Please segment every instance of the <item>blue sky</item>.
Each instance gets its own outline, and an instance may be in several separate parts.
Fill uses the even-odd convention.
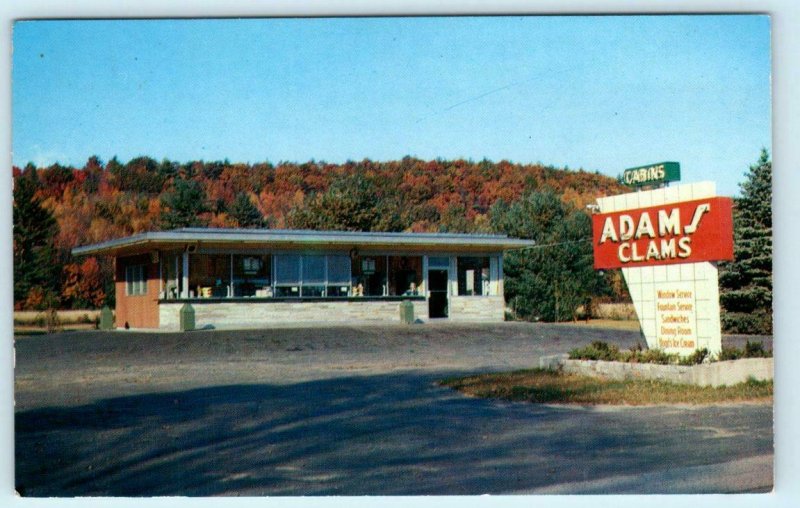
[[[626,168],[670,159],[682,163],[682,182],[716,180],[719,194],[734,196],[748,166],[756,160],[762,147],[771,147],[770,54],[770,20],[766,15],[731,16],[515,17],[84,21],[23,21],[14,24],[12,84],[12,144],[14,165],[63,163],[82,166],[91,154],[107,160],[116,155],[123,161],[140,155],[177,160],[277,161],[395,159],[405,156],[507,160],[595,170],[614,176]]]

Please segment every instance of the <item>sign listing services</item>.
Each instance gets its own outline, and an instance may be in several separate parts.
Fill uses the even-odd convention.
[[[695,305],[694,284],[676,282],[674,283],[662,283],[656,291],[657,342],[659,349],[669,352],[676,350],[681,352],[687,349],[692,351],[698,348],[696,341],[697,334]]]

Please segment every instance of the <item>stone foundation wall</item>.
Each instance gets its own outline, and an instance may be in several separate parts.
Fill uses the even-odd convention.
[[[701,386],[720,386],[733,385],[746,381],[751,377],[757,380],[772,380],[774,376],[773,358],[751,358],[689,366],[615,362],[588,360],[569,360],[565,355],[541,357],[539,363],[540,368],[555,370],[559,369],[566,373],[600,377],[616,380],[637,379],[647,379],[665,381],[680,384],[691,384]]]
[[[503,296],[450,296],[449,312],[449,316],[452,321],[469,321],[496,322],[504,320],[505,304]]]
[[[232,329],[255,328],[278,324],[303,323],[330,323],[371,322],[375,323],[400,322],[399,301],[315,301],[313,302],[232,302],[192,303],[195,313],[195,324],[197,329]],[[175,330],[179,329],[179,311],[184,302],[166,303],[159,304],[160,329]],[[413,301],[415,319],[428,320],[428,301]]]

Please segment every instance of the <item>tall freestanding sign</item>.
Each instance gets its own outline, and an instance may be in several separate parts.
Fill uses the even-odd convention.
[[[712,355],[721,351],[721,340],[717,261],[733,259],[732,199],[715,195],[715,185],[710,182],[701,182],[601,198],[597,200],[600,213],[593,215],[594,265],[596,269],[621,268],[634,304],[641,327],[650,348],[659,348],[669,353],[690,354],[697,349],[707,348]]]

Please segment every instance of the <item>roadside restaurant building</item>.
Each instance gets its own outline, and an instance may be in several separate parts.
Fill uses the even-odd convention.
[[[279,230],[187,228],[169,231],[150,232],[73,249],[73,255],[109,255],[115,257],[116,328],[178,330],[180,308],[187,302],[194,307],[196,328],[251,328],[281,323],[388,322],[400,320],[399,304],[406,299],[413,303],[415,318],[424,321],[431,319],[498,321],[504,320],[503,273],[503,250],[531,247],[534,242],[493,235],[410,233],[379,233]]]

